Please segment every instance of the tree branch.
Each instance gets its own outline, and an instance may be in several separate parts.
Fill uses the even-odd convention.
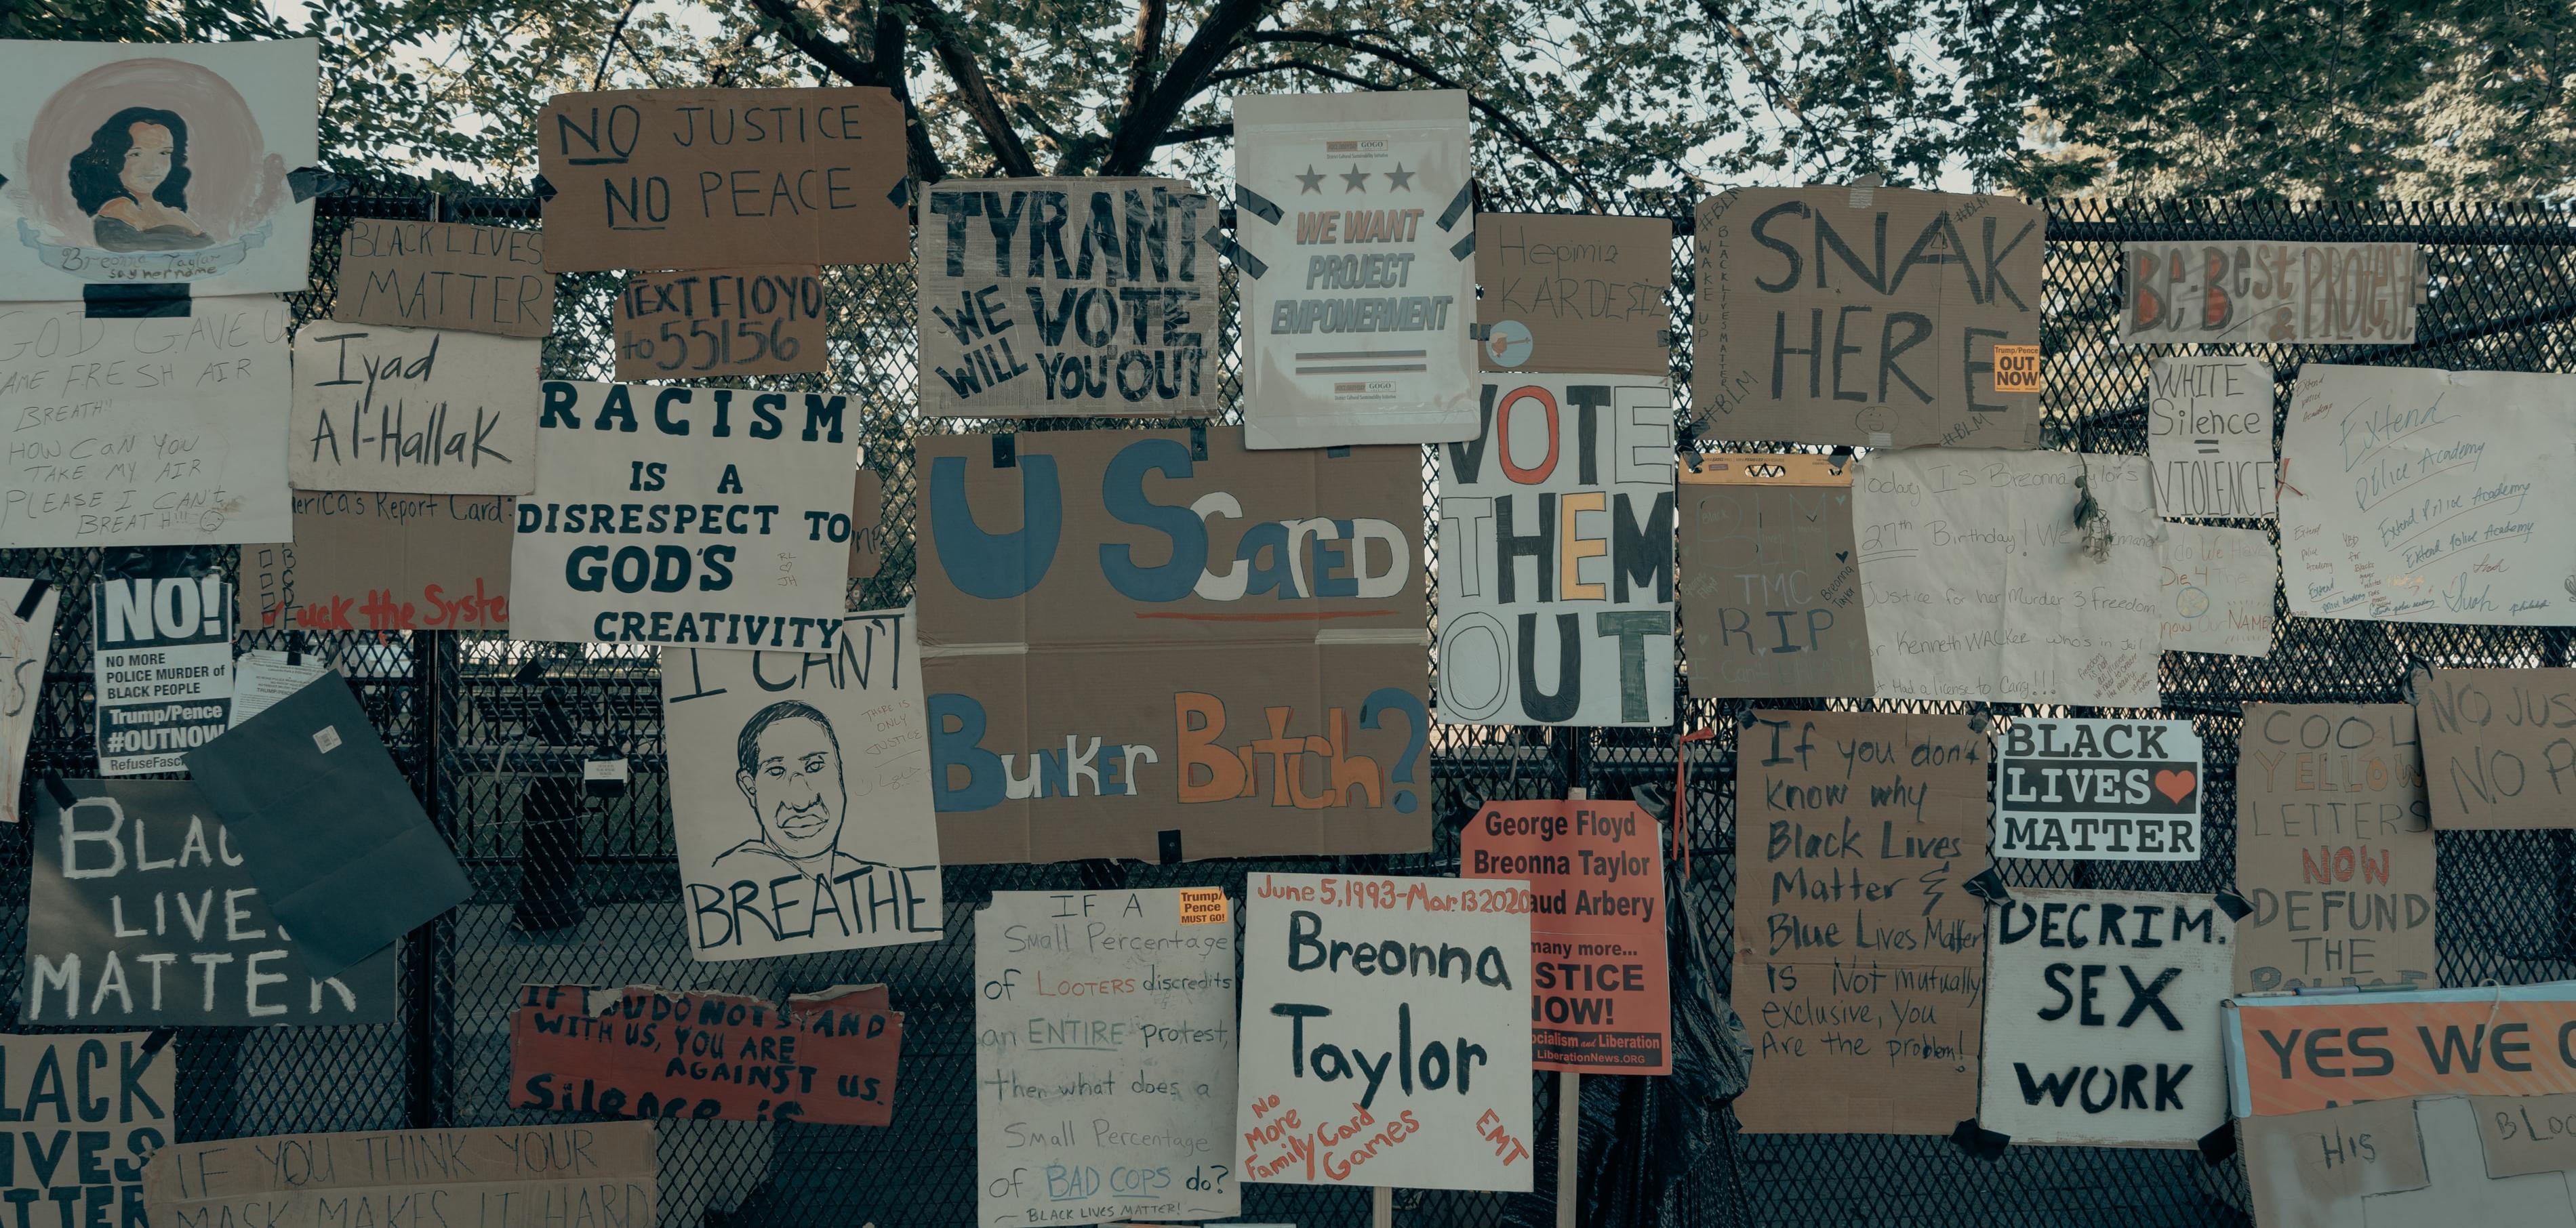
[[[754,6],[777,23],[784,38],[793,46],[837,76],[854,85],[883,87],[886,83],[877,66],[861,59],[823,33],[795,0],[751,0]]]
[[[1161,53],[1167,14],[1166,0],[1139,0],[1139,11],[1126,89],[1122,118],[1136,115],[1144,108],[1152,87],[1155,68]]]
[[[946,177],[944,164],[930,138],[927,125],[909,92],[906,60],[907,30],[901,13],[893,3],[879,3],[873,33],[873,59],[881,67],[885,86],[892,92],[903,112],[912,173],[924,184],[935,183]]]
[[[957,86],[968,111],[985,137],[1004,173],[1016,177],[1033,177],[1038,173],[1027,149],[991,89],[974,55],[948,14],[936,6],[936,0],[899,0],[912,14],[917,24],[930,36],[934,52],[949,77]]]
[[[605,75],[611,64],[615,51],[621,42],[624,29],[634,13],[641,4],[641,0],[630,0],[611,27],[595,72],[591,88],[594,93],[603,88]]]
[[[1278,0],[1218,0],[1144,101],[1122,116],[1100,173],[1104,175],[1132,175],[1140,172],[1159,146],[1161,138],[1191,100],[1206,89],[1212,72],[1238,47],[1240,38],[1269,13]]]
[[[1175,145],[1233,136],[1234,126],[1230,121],[1186,127],[1169,128],[1157,141],[1157,145]]]

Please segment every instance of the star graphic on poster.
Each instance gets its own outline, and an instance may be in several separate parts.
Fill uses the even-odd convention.
[[[1393,170],[1387,173],[1389,190],[1410,190],[1410,178],[1419,172],[1405,170],[1399,162]]]
[[[1305,173],[1294,176],[1301,184],[1301,193],[1320,193],[1320,185],[1324,177],[1323,173],[1317,171],[1309,164]]]
[[[1341,175],[1346,184],[1346,192],[1365,190],[1365,181],[1369,173],[1363,170],[1354,169]]]

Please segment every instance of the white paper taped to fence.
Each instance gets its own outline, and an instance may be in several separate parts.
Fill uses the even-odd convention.
[[[2274,516],[2277,470],[2273,452],[2275,413],[2274,382],[2271,366],[2258,360],[2232,357],[2175,356],[2155,359],[2148,368],[2149,452],[2158,514],[2167,517],[2269,518]]]
[[[2270,654],[2276,620],[2275,596],[2280,576],[2279,560],[2267,531],[2170,522],[2158,547],[2163,602],[2158,640],[2163,651],[2264,657]]]

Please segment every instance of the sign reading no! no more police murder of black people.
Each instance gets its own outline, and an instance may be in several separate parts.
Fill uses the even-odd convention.
[[[2004,731],[1997,754],[1995,854],[2003,856],[2046,859],[2199,861],[2203,763],[2202,743],[2188,721],[2122,721],[2031,718],[2018,721]]]
[[[844,610],[855,458],[845,396],[837,394],[548,381],[541,387],[538,490],[517,502],[511,631],[516,639],[830,651]]]

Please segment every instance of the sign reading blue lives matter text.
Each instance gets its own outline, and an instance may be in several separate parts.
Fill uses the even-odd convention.
[[[511,629],[514,639],[832,651],[844,607],[848,565],[847,531],[835,541],[831,522],[846,521],[852,503],[855,450],[846,397],[840,394],[546,381],[541,388],[538,489],[516,503]]]
[[[2200,861],[2203,757],[2202,743],[2188,721],[2136,721],[2027,718],[2015,722],[2002,736],[1996,758],[1994,851],[1997,855],[2040,859]]]

